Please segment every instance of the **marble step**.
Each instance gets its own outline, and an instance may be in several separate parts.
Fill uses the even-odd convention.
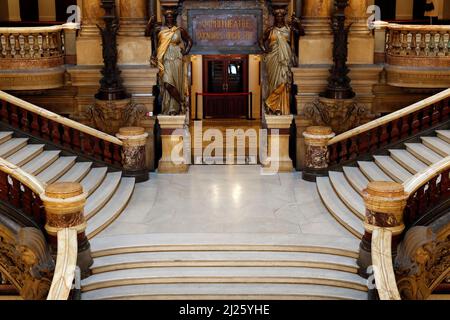
[[[450,130],[437,130],[436,132],[438,137],[443,140],[447,142],[448,143],[450,143]]]
[[[149,234],[137,235],[131,234],[118,236],[96,237],[91,240],[91,250],[93,257],[98,258],[104,256],[129,253],[150,252],[195,251],[193,252],[206,251],[262,251],[285,252],[306,252],[332,254],[353,258],[358,258],[360,240],[350,237],[342,237],[307,234],[308,235],[271,233],[257,234],[235,233],[231,235],[228,233],[159,233],[157,234]]]
[[[374,156],[375,162],[382,170],[386,173],[395,181],[399,183],[402,183],[413,176],[409,171],[404,168],[397,162],[392,158],[389,156]]]
[[[77,157],[73,156],[74,157],[61,157],[40,173],[35,177],[39,180],[45,183],[49,184],[54,182],[66,173],[75,163]]]
[[[361,195],[363,194],[363,191],[367,186],[369,182],[367,178],[361,171],[358,167],[343,167],[343,171],[346,178],[355,190]]]
[[[450,155],[450,144],[443,140],[438,137],[421,137],[423,144],[440,155],[444,157],[446,157]]]
[[[178,251],[176,252],[148,252],[123,254],[101,257],[94,259],[94,263],[91,267],[93,274],[108,272],[112,271],[139,268],[166,267],[246,267],[303,267],[318,268],[342,271],[353,273],[357,273],[358,267],[354,258],[344,257],[335,255],[303,252],[274,252],[266,251],[260,252],[256,251],[210,251],[200,252]]]
[[[88,196],[92,194],[98,187],[102,182],[106,176],[108,170],[107,167],[102,167],[98,168],[92,168],[86,176],[80,182],[82,186],[84,191],[88,194]]]
[[[89,220],[87,225],[86,232],[88,239],[92,238],[102,231],[112,223],[121,213],[128,203],[131,197],[134,190],[135,184],[135,178],[122,178],[120,184],[114,194],[108,202]]]
[[[81,281],[81,290],[83,292],[110,287],[137,284],[145,284],[156,283],[160,284],[181,283],[260,283],[272,284],[276,283],[293,284],[313,284],[333,286],[358,290],[365,292],[367,291],[367,280],[356,274],[339,271],[323,269],[298,267],[204,267],[200,268],[194,267],[184,267],[162,268],[156,267],[154,268],[143,268],[113,271],[93,275]]]
[[[27,145],[28,139],[29,138],[11,138],[5,142],[0,145],[0,157],[5,158],[6,158],[17,152],[19,150]]]
[[[43,152],[45,145],[35,144],[29,144],[19,150],[7,158],[7,162],[8,161],[18,166],[22,166],[24,165]]]
[[[329,171],[329,178],[334,189],[340,198],[346,205],[350,209],[361,219],[363,220],[365,216],[365,210],[366,212],[364,201],[362,197],[350,184],[342,172],[337,172]]]
[[[84,213],[87,220],[88,220],[98,212],[109,200],[113,195],[121,181],[122,172],[114,172],[112,173],[108,173],[106,177],[94,193],[91,194],[88,198],[85,206]]]
[[[230,284],[226,283],[220,284],[201,284],[178,283],[176,284],[153,284],[139,285],[119,286],[85,292],[81,296],[81,300],[118,300],[122,299],[133,300],[206,300],[210,299],[215,300],[269,300],[273,299],[282,300],[316,300],[320,299],[329,300],[368,300],[367,293],[359,290],[322,285],[302,284],[295,285],[291,284]]]
[[[53,151],[44,151],[36,157],[23,166],[22,169],[27,172],[31,174],[36,175],[43,171],[44,170],[59,158],[59,155],[61,151],[55,151],[51,150]]]
[[[364,175],[371,181],[393,181],[375,162],[365,161],[358,161],[358,163],[359,167]]]
[[[410,173],[415,174],[424,170],[429,166],[417,158],[412,154],[406,150],[400,149],[392,149],[394,150],[389,150],[390,152],[391,157],[400,164],[403,168],[407,169]]]
[[[1,133],[0,131],[0,144],[2,144],[7,141],[11,139],[13,135],[13,132],[2,131]]]
[[[428,165],[431,165],[443,159],[443,157],[438,154],[424,145],[420,143],[405,143],[407,150],[417,158],[422,161]]]
[[[328,177],[319,177],[316,181],[319,194],[323,202],[333,216],[337,221],[357,238],[361,239],[364,233],[364,229],[362,221],[344,204],[334,190]]]
[[[76,162],[70,169],[70,170],[65,173],[62,177],[58,179],[58,182],[80,182],[89,172],[91,168],[92,164],[92,162]]]

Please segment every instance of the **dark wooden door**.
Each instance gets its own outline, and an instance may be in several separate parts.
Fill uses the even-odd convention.
[[[218,56],[204,56],[204,63],[203,68],[204,72],[203,79],[204,94],[203,99],[203,112],[204,118],[247,118],[248,114],[249,97],[247,93],[248,89],[248,56],[227,55],[225,56],[222,55]]]

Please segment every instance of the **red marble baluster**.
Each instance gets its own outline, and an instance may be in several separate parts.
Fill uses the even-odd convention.
[[[103,157],[105,162],[110,164],[114,163],[113,162],[112,156],[113,157],[111,150],[111,143],[106,141],[103,141],[104,146],[103,149]]]
[[[446,170],[442,175],[440,186],[441,190],[441,197],[444,199],[448,199],[450,196],[450,170]]]
[[[379,147],[386,145],[389,141],[389,134],[387,128],[387,124],[385,124],[381,126],[381,132],[379,142],[380,142]]]
[[[33,214],[33,208],[32,210],[33,202],[33,193],[31,190],[31,189],[24,185],[22,185],[24,189],[24,191],[22,194],[22,206],[23,210],[27,215],[32,216]]]
[[[341,146],[339,154],[339,163],[344,161],[348,160],[348,151],[347,144],[349,140],[345,140],[340,142],[339,143],[340,147]]]
[[[391,126],[390,137],[390,141],[388,142],[392,143],[398,141],[400,134],[399,126],[400,120],[398,119],[396,119],[392,121]]]
[[[77,151],[79,151],[81,150],[81,146],[80,131],[73,129],[72,132],[72,148]]]
[[[40,226],[44,226],[45,224],[45,213],[42,202],[39,196],[33,193],[33,196],[34,200],[32,206],[33,215],[34,219]]]
[[[116,164],[121,166],[122,164],[122,147],[116,144],[113,144],[113,156],[114,164]]]
[[[359,154],[363,154],[367,152],[369,149],[370,138],[370,134],[369,132],[365,132],[359,135],[359,151],[358,149]]]
[[[8,175],[2,171],[0,171],[0,200],[7,202],[8,202],[9,198],[8,199],[9,190]]]
[[[421,125],[420,128],[421,130],[429,128],[431,124],[431,118],[432,106],[428,106],[422,110],[422,116],[420,117],[420,121]]]
[[[409,116],[407,115],[401,118],[401,123],[400,136],[401,138],[405,138],[409,136],[409,131],[410,127],[409,120]]]
[[[87,155],[92,155],[93,153],[91,138],[92,137],[86,134],[83,134],[82,138],[82,142],[83,150]]]
[[[30,132],[30,125],[28,117],[28,111],[23,109],[21,111],[21,129],[25,132]]]
[[[358,155],[358,149],[357,136],[353,136],[351,139],[351,142],[349,150],[349,159],[355,159]]]
[[[448,98],[444,100],[443,105],[441,109],[441,121],[444,121],[450,118],[450,98]]]
[[[94,144],[93,149],[94,157],[101,159],[103,159],[103,152],[100,145],[100,139],[96,138],[98,137],[93,137]]]
[[[50,134],[49,121],[47,118],[43,117],[41,117],[41,137],[43,137],[45,139],[50,139]]]
[[[418,191],[417,206],[416,215],[413,220],[417,220],[421,215],[425,213],[426,209],[427,208],[429,204],[427,200],[427,194],[425,190],[426,185],[422,186]]]
[[[8,120],[9,116],[8,111],[8,104],[7,102],[2,100],[1,103],[1,107],[0,116],[3,121],[9,122]]]
[[[61,135],[59,129],[59,125],[57,122],[51,121],[51,140],[56,143],[59,144],[61,144]]]
[[[30,129],[31,127],[31,132],[33,135],[37,135],[40,136],[40,131],[39,120],[38,122],[39,116],[37,114],[33,113],[31,113],[32,120],[31,122]]]
[[[65,146],[71,148],[72,148],[71,133],[72,129],[70,127],[63,125],[63,146]]]
[[[370,131],[370,132],[369,151],[373,152],[374,151],[378,148],[378,143],[379,139],[378,134],[378,128],[375,128]]]
[[[20,128],[19,125],[19,120],[18,109],[16,105],[11,104],[10,119],[10,124],[16,128]]]
[[[20,208],[21,206],[20,195],[21,191],[20,189],[20,185],[19,181],[11,177],[12,183],[10,195],[10,203],[17,208]]]
[[[336,143],[328,147],[329,153],[330,165],[333,165],[337,163],[337,159],[338,155],[337,150],[337,145]]]
[[[418,112],[414,112],[412,116],[411,128],[412,134],[416,134],[419,133],[420,127],[420,122],[418,118]]]

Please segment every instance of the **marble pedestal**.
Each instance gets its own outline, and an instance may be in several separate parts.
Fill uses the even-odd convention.
[[[293,172],[293,165],[292,160],[289,155],[289,145],[290,129],[293,119],[293,115],[274,116],[266,115],[265,119],[267,127],[268,140],[267,151],[268,157],[262,162],[263,172],[267,173],[288,172]]]
[[[187,160],[184,156],[184,143],[185,133],[184,126],[186,115],[174,116],[159,115],[157,118],[161,129],[162,151],[162,156],[159,162],[158,169],[158,173],[188,173],[189,167]]]

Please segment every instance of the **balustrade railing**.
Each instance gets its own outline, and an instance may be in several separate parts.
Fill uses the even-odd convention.
[[[39,107],[1,91],[0,92],[0,121],[4,122],[15,128],[52,142],[88,156],[101,160],[108,164],[121,166],[122,162],[121,151],[123,144],[121,140],[102,132],[69,119],[60,116],[45,109]]]
[[[6,28],[0,28],[0,70],[15,69],[49,68],[64,65],[65,45],[64,30],[69,29],[77,29],[79,25],[71,23],[67,24],[47,27],[28,27]]]
[[[386,24],[386,56],[388,64],[408,66],[432,66],[439,67],[450,66],[450,26],[428,25],[416,25]],[[421,59],[420,64],[417,63],[417,59]],[[425,60],[422,58],[429,58]]]
[[[444,91],[401,110],[392,113],[330,139],[328,142],[329,162],[329,166],[337,165],[355,159],[361,155],[372,152],[378,149],[401,140],[446,121],[450,119],[450,88]]]

